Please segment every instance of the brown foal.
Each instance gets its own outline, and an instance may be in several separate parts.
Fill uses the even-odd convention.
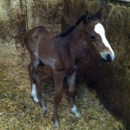
[[[58,107],[59,103],[61,100],[63,92],[63,81],[66,76],[69,88],[71,111],[71,112],[75,114],[76,117],[80,117],[76,107],[75,102],[76,89],[75,86],[76,71],[79,64],[81,60],[85,53],[87,46],[86,38],[89,37],[94,45],[101,56],[105,61],[110,62],[114,60],[115,56],[115,55],[109,43],[106,38],[105,34],[105,30],[100,20],[102,16],[103,12],[103,9],[100,9],[95,15],[91,14],[87,11],[86,12],[76,23],[75,25],[71,27],[68,31],[57,36],[55,36],[48,31],[43,27],[39,26],[34,28],[27,32],[25,36],[25,43],[30,54],[31,63],[28,66],[31,84],[31,95],[34,101],[37,103],[39,102],[40,106],[42,107],[43,113],[46,113],[46,108],[42,93],[40,86],[39,74],[38,69],[40,63],[41,61],[44,65],[49,66],[53,69],[55,85],[54,102],[54,111],[53,116],[52,118],[55,126],[57,127],[59,126],[58,117]]]

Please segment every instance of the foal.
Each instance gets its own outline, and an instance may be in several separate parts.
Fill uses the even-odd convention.
[[[102,17],[103,11],[101,8],[95,15],[90,14],[88,11],[77,21],[75,25],[68,30],[68,31],[57,36],[54,36],[48,31],[43,27],[36,27],[30,30],[25,36],[25,43],[30,54],[31,63],[28,66],[32,90],[31,91],[31,95],[34,101],[37,103],[39,102],[40,106],[42,107],[43,113],[46,113],[46,108],[44,100],[42,96],[42,92],[40,86],[38,67],[41,61],[44,65],[49,66],[53,69],[55,85],[54,102],[54,109],[53,116],[52,118],[55,126],[57,127],[59,126],[58,117],[58,107],[59,103],[61,100],[63,92],[63,81],[66,76],[69,88],[71,111],[71,112],[75,114],[76,117],[80,117],[76,107],[75,102],[75,85],[76,71],[81,59],[84,55],[87,47],[87,42],[85,41],[86,37],[90,37],[97,50],[101,56],[106,62],[110,62],[114,60],[115,56],[115,55],[105,36],[105,31],[100,19]]]

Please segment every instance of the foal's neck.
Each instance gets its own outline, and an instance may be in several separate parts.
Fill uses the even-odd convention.
[[[83,40],[84,28],[84,26],[82,22],[76,27],[75,28],[68,36],[68,37],[71,41],[71,44],[75,43],[73,44],[75,44]],[[75,41],[75,42],[74,43],[74,41]]]
[[[86,44],[84,40],[84,33],[85,31],[83,22],[82,22],[69,34],[67,39],[69,39],[69,42],[68,43],[70,47],[69,50],[70,48],[71,55],[72,53],[74,57],[75,56],[76,59],[80,59],[80,58],[83,53],[85,48],[86,48]]]

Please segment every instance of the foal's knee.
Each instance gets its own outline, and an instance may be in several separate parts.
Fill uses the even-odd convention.
[[[59,103],[62,97],[62,90],[57,90],[55,93],[54,97],[54,101],[57,103]]]
[[[69,89],[69,93],[71,97],[74,97],[76,93],[76,90],[75,89],[71,89],[70,91]]]
[[[37,74],[35,73],[33,73],[32,76],[33,79],[36,79],[37,78]]]

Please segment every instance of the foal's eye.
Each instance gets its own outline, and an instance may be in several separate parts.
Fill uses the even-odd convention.
[[[91,40],[95,40],[97,38],[93,35],[90,35]]]

